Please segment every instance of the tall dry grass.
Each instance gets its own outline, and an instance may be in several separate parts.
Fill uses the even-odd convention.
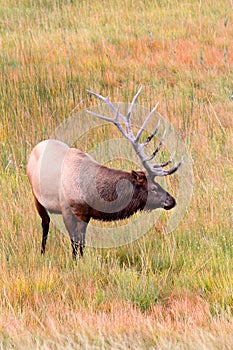
[[[82,348],[151,349],[231,349],[233,344],[232,331],[233,284],[232,191],[233,187],[232,156],[233,62],[232,39],[232,2],[201,1],[100,1],[12,1],[0,2],[0,131],[1,163],[0,167],[1,197],[0,225],[1,229],[0,271],[0,348],[5,349],[17,348],[72,349]],[[52,226],[48,240],[45,258],[39,255],[41,235],[40,221],[35,211],[25,171],[28,154],[36,143],[49,136],[56,127],[70,115],[70,111],[91,107],[96,102],[85,94],[86,88],[108,95],[115,101],[129,102],[140,84],[145,87],[138,103],[150,108],[156,101],[160,102],[159,112],[174,125],[182,137],[193,160],[195,183],[193,198],[185,218],[174,232],[166,236],[164,228],[168,216],[163,215],[158,225],[139,241],[119,249],[105,250],[86,249],[84,260],[72,263],[69,239]],[[96,136],[86,135],[78,147],[87,151],[104,138],[108,138],[115,130],[106,128]]]

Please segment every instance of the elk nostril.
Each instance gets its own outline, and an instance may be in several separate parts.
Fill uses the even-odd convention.
[[[172,196],[168,195],[166,199],[164,204],[164,208],[165,210],[169,210],[175,207],[176,206],[176,202],[174,198]]]

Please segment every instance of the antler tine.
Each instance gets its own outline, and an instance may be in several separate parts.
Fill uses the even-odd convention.
[[[154,164],[152,165],[154,169],[161,168],[166,166],[174,161],[174,155],[167,161],[162,163]]]
[[[159,102],[157,102],[157,104],[155,106],[148,115],[139,131],[136,137],[135,141],[137,142],[139,139],[142,133],[150,119],[153,114],[157,108],[159,104]],[[160,120],[159,120],[155,130],[154,135],[156,134],[159,128],[160,122]]]
[[[165,176],[170,175],[176,172],[182,164],[183,163],[183,159],[177,164],[176,164],[171,168],[169,170],[157,169],[156,170],[154,173],[154,176]]]
[[[161,140],[160,141],[159,145],[157,147],[151,155],[152,156],[150,156],[145,160],[148,161],[152,160],[159,151],[161,148],[163,144],[165,138],[166,132],[166,130],[165,130]],[[143,147],[147,145],[154,135],[152,134],[153,136],[151,137],[150,135],[147,140],[144,144],[142,144]],[[148,140],[149,138],[149,142]]]
[[[127,127],[128,133],[132,135],[131,119],[131,115],[135,104],[138,97],[141,92],[142,88],[142,86],[141,86],[135,96],[134,96],[130,106],[128,110],[127,116],[126,117],[127,123]]]
[[[127,116],[127,120],[129,120],[131,116],[135,103],[137,99],[141,92],[142,88],[142,86],[141,86],[135,96],[134,96],[128,111]]]
[[[160,120],[159,120],[157,125],[154,131],[147,139],[142,145],[144,147],[148,145],[148,144],[157,133],[159,129],[160,125]]]
[[[91,111],[90,110],[86,110],[87,113],[96,117],[103,120],[110,122],[115,123],[115,118],[110,118],[99,114]]]
[[[122,127],[118,120],[119,112],[119,107],[117,111],[116,109],[116,113],[114,118],[110,118],[88,110],[86,110],[87,113],[98,118],[109,122],[114,124],[127,140],[128,139],[130,142],[131,140],[128,135]]]
[[[108,97],[105,97],[90,90],[86,90],[88,93],[96,97],[101,100],[108,106],[109,106],[110,109],[121,118],[124,123],[126,123],[126,119],[120,112],[119,114],[119,109],[117,114],[117,111],[113,104],[109,101]]]

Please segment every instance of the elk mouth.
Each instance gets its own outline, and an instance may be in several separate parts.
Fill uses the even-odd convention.
[[[168,196],[165,201],[163,209],[164,208],[165,210],[169,210],[175,207],[176,206],[176,202],[174,198],[172,196]]]

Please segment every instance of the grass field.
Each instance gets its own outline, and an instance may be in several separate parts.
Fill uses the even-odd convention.
[[[0,227],[0,349],[212,349],[233,349],[233,253],[232,216],[233,170],[233,2],[229,0],[152,1],[114,0],[110,1],[30,0],[0,0],[0,179],[1,186]],[[102,250],[86,248],[84,260],[73,263],[69,239],[52,225],[45,256],[40,257],[41,227],[25,172],[28,154],[36,143],[48,137],[58,125],[70,116],[70,112],[92,107],[97,102],[85,93],[87,88],[108,96],[114,101],[129,102],[141,84],[144,88],[138,102],[149,109],[159,100],[159,112],[172,123],[182,138],[192,158],[195,182],[192,199],[186,215],[178,227],[172,233],[166,234],[166,223],[169,213],[163,214],[157,226],[136,242],[118,249]],[[117,130],[105,128],[95,138],[87,136],[79,146],[85,152]]]

